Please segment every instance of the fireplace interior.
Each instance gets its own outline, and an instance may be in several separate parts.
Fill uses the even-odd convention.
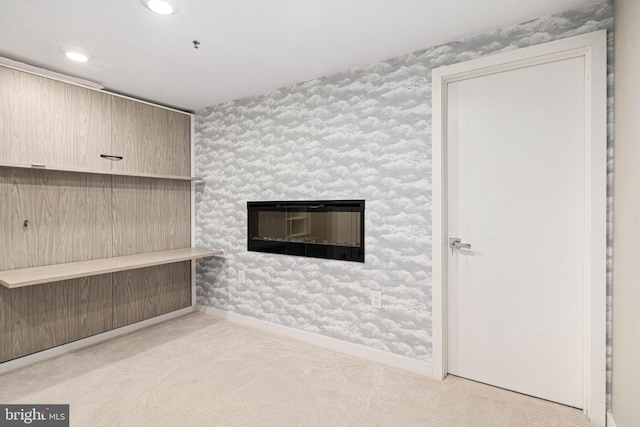
[[[326,201],[263,201],[247,202],[248,216],[248,250],[281,254],[364,262],[364,200],[340,200]]]

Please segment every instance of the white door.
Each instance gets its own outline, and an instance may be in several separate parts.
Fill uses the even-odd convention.
[[[471,245],[470,249],[447,250],[448,278],[447,318],[448,324],[448,373],[575,407],[583,407],[584,353],[583,312],[584,308],[585,226],[585,57],[576,57],[452,82],[447,85],[447,137],[448,235]]]

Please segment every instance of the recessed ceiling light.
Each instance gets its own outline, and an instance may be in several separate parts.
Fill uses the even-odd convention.
[[[65,54],[68,59],[78,62],[86,62],[91,59],[91,55],[87,52],[82,49],[70,47],[65,47],[60,50]]]
[[[177,13],[179,9],[178,5],[175,1],[171,0],[141,0],[141,2],[145,7],[154,12],[163,15],[171,15]]]

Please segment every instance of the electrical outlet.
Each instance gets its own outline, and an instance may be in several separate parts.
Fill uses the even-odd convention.
[[[375,308],[380,309],[382,308],[382,295],[381,291],[372,291],[371,294],[371,306]]]
[[[244,284],[245,282],[245,273],[244,269],[240,269],[238,272],[238,280],[240,284]]]

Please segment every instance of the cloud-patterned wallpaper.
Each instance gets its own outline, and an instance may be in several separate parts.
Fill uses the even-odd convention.
[[[431,360],[431,70],[440,66],[602,29],[609,30],[609,81],[612,86],[613,14],[611,2],[605,2],[432,48],[273,91],[203,109],[196,114],[196,175],[205,177],[205,182],[196,186],[196,243],[200,246],[225,249],[225,257],[200,261],[197,271],[197,303],[204,305],[422,360]],[[366,199],[366,263],[357,263],[246,252],[246,201],[251,200],[300,200],[305,199]],[[383,310],[370,307],[370,291],[382,291]],[[609,130],[609,180],[612,174],[612,136]],[[246,282],[239,283],[238,271],[245,269]],[[612,123],[611,91],[608,122]]]

